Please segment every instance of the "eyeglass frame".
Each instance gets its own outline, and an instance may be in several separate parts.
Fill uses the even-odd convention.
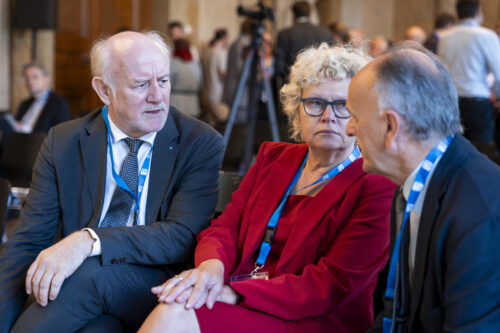
[[[340,116],[338,115],[335,107],[335,103],[339,102],[343,102],[345,108],[346,99],[339,99],[331,101],[328,101],[322,98],[316,97],[309,97],[307,98],[301,98],[300,100],[302,103],[304,111],[306,114],[312,117],[321,117],[324,113],[329,104],[330,105],[331,105],[333,112],[337,118],[342,119],[349,119],[351,116],[350,112],[346,109],[349,113],[349,115],[347,116]],[[308,113],[306,109],[305,104],[308,100],[313,100],[320,101],[324,103],[324,107],[320,114],[314,115]]]

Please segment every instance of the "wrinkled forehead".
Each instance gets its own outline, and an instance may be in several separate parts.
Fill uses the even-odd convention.
[[[154,73],[158,75],[168,74],[170,65],[168,56],[161,47],[160,47],[150,40],[145,40],[133,41],[127,40],[122,43],[118,43],[112,50],[112,58],[111,65],[113,66],[112,71],[114,75],[124,75],[128,76],[147,73]]]

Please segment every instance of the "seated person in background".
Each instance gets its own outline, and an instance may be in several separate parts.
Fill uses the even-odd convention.
[[[0,117],[0,131],[3,136],[12,132],[20,132],[24,133],[41,132],[47,133],[50,128],[60,123],[71,119],[69,107],[65,100],[50,90],[50,76],[44,67],[40,63],[31,62],[23,66],[22,73],[31,96],[30,98],[23,101],[19,107],[15,118],[11,113],[7,112]]]
[[[19,107],[16,115],[17,125],[17,131],[25,133],[38,132],[48,132],[50,128],[60,123],[71,119],[69,107],[65,100],[50,90],[50,76],[43,66],[37,63],[29,63],[23,66],[22,72],[26,82],[26,85],[32,97],[22,102]]]
[[[61,124],[51,129],[35,164],[31,188],[20,217],[19,225],[7,242],[0,249],[0,332],[8,332],[23,308],[28,294],[33,294],[36,299],[17,320],[11,332],[75,332],[104,313],[120,320],[127,330],[136,330],[156,304],[156,299],[149,289],[185,268],[192,258],[196,235],[207,226],[217,202],[218,173],[222,160],[223,143],[221,136],[207,125],[170,108],[169,56],[166,44],[157,33],[140,33],[128,31],[96,42],[91,51],[92,84],[105,106],[82,118]],[[59,229],[63,240],[52,244]]]
[[[410,26],[405,32],[405,40],[414,41],[422,45],[426,40],[427,36],[425,32],[422,27],[415,25],[414,26]]]
[[[200,93],[202,78],[201,66],[199,61],[194,60],[190,51],[188,41],[185,39],[179,39],[174,42],[174,51],[173,56],[171,59],[171,73],[170,77],[171,83],[171,97],[170,104],[174,107],[193,117],[198,117],[200,114],[200,101],[199,97]]]
[[[201,102],[204,109],[204,115],[205,121],[213,126],[220,122],[226,121],[229,115],[229,109],[228,105],[222,102],[222,98],[224,86],[224,80],[227,70],[227,60],[228,52],[227,48],[228,38],[227,30],[222,28],[215,31],[214,36],[203,52],[201,58],[203,77],[203,83],[201,97]]]
[[[371,59],[360,49],[327,46],[324,42],[319,48],[308,48],[301,53],[292,67],[288,83],[281,90],[283,108],[289,117],[293,134],[302,144],[276,142],[263,144],[256,161],[245,177],[221,216],[199,235],[195,255],[196,268],[181,273],[152,290],[159,298],[159,304],[141,327],[140,332],[220,332],[365,332],[373,321],[372,297],[377,277],[388,259],[389,229],[389,207],[395,185],[383,177],[365,174],[362,169],[362,161],[354,138],[347,137],[345,130],[350,114],[345,107],[349,82],[355,73]]]

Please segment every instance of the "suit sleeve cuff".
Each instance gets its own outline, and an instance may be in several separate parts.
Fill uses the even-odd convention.
[[[101,243],[99,238],[95,231],[90,228],[85,228],[81,230],[85,230],[88,231],[91,236],[95,241],[93,244],[92,249],[90,256],[90,257],[94,256],[101,255]]]

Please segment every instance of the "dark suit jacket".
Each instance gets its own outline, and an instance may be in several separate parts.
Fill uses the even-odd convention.
[[[63,122],[70,120],[71,118],[69,107],[66,101],[55,93],[51,91],[48,98],[46,103],[33,129],[33,132],[43,132],[47,133],[51,127]],[[34,101],[34,98],[29,98],[21,103],[18,109],[16,116],[16,120],[21,120],[31,105]]]
[[[384,177],[364,173],[360,159],[350,165],[332,180],[299,212],[276,266],[275,275],[269,280],[250,280],[231,282],[231,286],[245,298],[239,306],[268,314],[283,319],[289,332],[362,332],[370,326],[373,320],[372,295],[377,276],[387,260],[389,240],[389,205],[395,185]],[[263,237],[267,223],[299,167],[307,151],[306,144],[264,143],[261,147],[257,160],[245,177],[221,216],[199,235],[195,256],[196,264],[211,258],[218,258],[224,263],[226,281],[251,261]],[[252,319],[239,317],[235,320],[243,321]]]
[[[411,289],[411,300],[409,322],[409,332],[500,332],[500,250],[498,245],[500,238],[500,168],[481,154],[465,139],[461,135],[457,135],[436,168],[429,184],[423,206],[418,235],[414,270]],[[395,239],[396,221],[391,218],[391,251]],[[382,314],[377,319],[372,332],[382,332]],[[392,303],[386,300],[384,313],[389,317],[392,312]]]
[[[295,62],[297,54],[303,49],[310,46],[319,44],[322,42],[333,43],[333,38],[331,32],[323,27],[317,26],[307,22],[293,24],[292,27],[282,30],[278,35],[276,47],[275,72],[278,90],[285,82],[289,73],[289,67]]]
[[[16,231],[0,250],[0,324],[0,331],[17,317],[25,301],[24,280],[27,269],[40,251],[52,244],[58,229],[63,237],[83,228],[92,226],[100,238],[102,247],[101,265],[126,263],[146,265],[159,265],[169,269],[168,265],[183,263],[191,258],[197,234],[208,225],[217,201],[218,173],[222,160],[223,143],[221,136],[207,125],[171,108],[165,125],[156,137],[150,173],[145,222],[145,226],[96,229],[102,209],[106,176],[107,130],[99,109],[82,118],[56,126],[49,133],[42,147],[34,168],[32,185]]]
[[[439,39],[439,37],[435,31],[426,39],[426,40],[423,45],[429,50],[436,54],[437,52],[437,46]]]

